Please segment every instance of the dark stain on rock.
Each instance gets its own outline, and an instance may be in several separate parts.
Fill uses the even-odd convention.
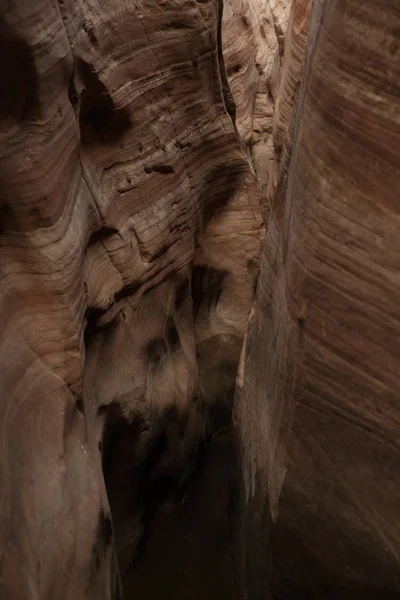
[[[157,251],[152,254],[148,256],[148,260],[150,263],[152,262],[166,253],[169,247],[167,244],[163,243]]]
[[[9,230],[17,229],[17,221],[16,216],[14,212],[10,203],[4,202],[0,204],[0,234]]]
[[[85,31],[88,36],[91,43],[94,48],[98,48],[99,47],[99,43],[97,37],[91,24],[92,23],[85,22],[83,26],[84,31]]]
[[[233,385],[230,396],[232,400],[224,399],[214,402],[207,408],[205,417],[207,430],[210,435],[229,429],[232,421],[232,408],[234,391],[234,387]]]
[[[16,122],[35,119],[39,104],[39,96],[38,75],[35,63],[35,58],[33,49],[22,36],[17,28],[13,27],[8,20],[6,15],[0,15],[0,55],[2,59],[2,76],[0,80],[0,122],[8,117]],[[3,2],[2,12],[7,9]]]
[[[114,326],[118,313],[115,314],[108,322],[99,324],[98,321],[102,317],[107,313],[107,309],[102,309],[95,307],[88,307],[86,314],[86,325],[84,333],[84,339],[86,347],[96,332],[101,331],[103,335],[112,336],[115,330]]]
[[[217,305],[222,292],[225,280],[229,272],[225,270],[220,270],[213,267],[209,267],[205,265],[198,265],[193,268],[192,274],[191,289],[193,304],[193,312],[195,317],[201,306],[205,307],[208,312]]]
[[[165,25],[166,29],[181,29],[185,28],[185,23],[181,21],[177,20],[172,20]]]
[[[258,281],[258,277],[256,277],[255,279],[254,277],[253,286],[253,294],[254,298],[256,296]]]
[[[161,421],[166,427],[169,423],[177,421],[179,416],[177,408],[175,404],[171,404],[171,405],[164,409],[161,419]]]
[[[227,69],[227,75],[229,76],[235,73],[237,73],[241,70],[242,66],[238,63],[228,68]]]
[[[189,295],[189,289],[190,285],[189,280],[184,280],[178,287],[176,291],[175,302],[175,307],[176,309],[180,309],[183,304],[185,300]]]
[[[142,418],[137,416],[131,420],[125,418],[118,403],[114,402],[104,407],[105,420],[104,425],[102,462],[107,491],[114,523],[117,553],[123,571],[127,568],[144,547],[146,538],[146,529],[158,507],[177,487],[173,466],[169,469],[165,467],[164,459],[169,450],[169,428],[174,428],[178,413],[175,406],[171,406],[155,419],[151,426],[152,433],[146,444],[138,444],[142,434],[149,431],[149,424]],[[139,546],[125,547],[126,524],[139,516],[142,530],[139,534],[140,541]],[[107,533],[107,524],[103,525]]]
[[[393,29],[392,34],[393,37],[389,45],[389,52],[391,56],[395,56],[399,53],[400,45],[400,27],[397,27]]]
[[[75,85],[74,79],[75,78],[71,77],[68,89],[68,97],[71,104],[74,109],[76,108],[78,101],[78,96]]]
[[[147,548],[148,537],[155,514],[166,500],[179,503],[193,481],[199,464],[199,443],[194,441],[192,449],[187,451],[186,458],[181,455],[176,456],[175,451],[181,444],[186,429],[187,415],[180,412],[173,402],[163,412],[154,414],[147,420],[138,416],[129,419],[125,417],[118,402],[114,402],[102,408],[104,418],[102,464],[114,528],[116,549],[122,576],[140,559]],[[133,544],[129,533],[131,528],[135,541]],[[158,355],[158,340],[155,346]],[[107,532],[107,524],[103,526]]]
[[[101,510],[99,516],[96,535],[96,539],[92,549],[92,579],[94,579],[99,571],[100,571],[105,560],[107,550],[113,541],[113,528],[111,518],[111,516],[106,514],[103,510]]]
[[[74,437],[74,430],[76,426],[80,423],[84,414],[84,409],[83,400],[80,395],[75,401],[68,402],[65,408],[63,415],[63,454],[67,456],[69,443]]]
[[[80,396],[76,401],[76,406],[79,411],[83,414],[84,414],[84,407],[83,398]]]
[[[134,296],[139,290],[141,286],[138,283],[135,282],[131,283],[133,284],[127,285],[115,294],[115,301],[117,302],[124,298],[131,296]]]
[[[145,349],[145,353],[149,362],[155,367],[159,366],[167,352],[167,348],[165,340],[162,338],[155,338],[147,344]]]
[[[232,562],[233,546],[232,539],[238,511],[233,512],[236,505],[228,506],[231,489],[235,492],[235,454],[230,434],[216,438],[207,448],[200,448],[190,456],[187,462],[187,477],[192,472],[190,487],[186,489],[186,500],[177,512],[159,518],[149,537],[146,552],[136,564],[124,580],[126,597],[141,600],[159,599],[168,600],[202,600],[206,598],[224,600],[238,600]],[[266,599],[265,595],[259,594],[258,598]],[[230,507],[230,522],[227,514]]]
[[[145,427],[145,423],[144,419],[140,417],[136,417],[130,421],[125,418],[117,401],[114,401],[107,405],[102,405],[99,410],[105,417],[102,440],[102,461],[103,471],[106,481],[111,481],[121,470],[123,471],[131,462],[136,440]],[[116,462],[121,459],[120,465]]]
[[[200,196],[200,200],[199,204],[203,212],[204,218],[204,224],[206,224],[212,219],[214,214],[222,209],[221,208],[227,205],[237,189],[240,185],[243,177],[248,168],[244,161],[238,161],[233,164],[228,165],[224,163],[219,164],[210,170],[204,182]]]
[[[88,246],[93,245],[98,242],[103,242],[114,235],[119,235],[118,229],[108,226],[103,226],[102,228],[94,232],[91,236],[88,242]]]
[[[253,294],[255,297],[256,293],[259,275],[259,262],[253,259],[249,259],[246,264],[247,264],[247,268],[253,278]]]
[[[0,203],[0,233],[8,231],[29,231],[46,228],[52,226],[52,220],[49,215],[49,206],[44,197],[39,205],[29,208],[17,202],[16,200],[14,208],[10,202],[6,202]],[[2,189],[3,196],[7,196],[7,189]],[[1,189],[1,181],[0,188]]]
[[[190,141],[185,141],[177,139],[176,138],[175,145],[180,149],[191,148],[193,145],[194,144]]]
[[[106,514],[104,511],[101,511],[99,519],[98,528],[98,536],[103,542],[105,546],[109,546],[111,544],[113,536],[113,530],[111,518],[111,515]]]
[[[97,412],[97,414],[100,416],[105,414],[107,411],[110,405],[111,404],[102,404],[98,407]]]
[[[162,174],[171,174],[175,172],[173,167],[172,165],[164,164],[155,164],[151,165],[145,165],[144,167],[144,171],[148,174],[154,172]]]
[[[138,503],[143,510],[151,512],[154,503],[158,504],[159,498],[159,493],[151,494],[149,488],[156,484],[157,477],[153,478],[159,462],[161,458],[168,450],[168,439],[166,431],[162,431],[153,441],[148,451],[143,465],[141,469],[141,475],[140,479],[141,483],[139,491]]]
[[[180,340],[179,333],[175,325],[173,318],[171,316],[167,318],[166,331],[166,337],[168,345],[172,351],[176,350],[180,345]]]
[[[43,203],[42,206],[35,206],[29,210],[27,222],[29,223],[29,228],[34,229],[52,227],[52,220],[49,216],[44,213],[49,210],[47,205]]]
[[[116,107],[107,87],[100,79],[99,75],[91,64],[80,58],[77,64],[77,71],[82,81],[85,88],[81,96],[81,103],[79,119],[81,129],[82,143],[100,142],[101,143],[114,143],[121,137],[124,132],[132,126],[129,113],[127,109],[120,107]]]

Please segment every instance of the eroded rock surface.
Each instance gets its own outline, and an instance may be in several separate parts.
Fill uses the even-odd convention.
[[[399,463],[399,202],[398,191],[400,132],[399,9],[396,0],[313,0],[229,0],[37,0],[8,0],[0,17],[0,52],[3,68],[0,86],[0,404],[0,598],[18,600],[107,600],[121,597],[121,582],[139,551],[161,503],[166,514],[181,498],[197,466],[198,449],[211,434],[228,426],[238,360],[235,424],[243,477],[236,575],[246,600],[265,600],[270,592],[277,598],[395,598],[400,594]],[[268,229],[255,301],[252,309],[264,236],[262,213]],[[206,480],[199,489],[211,491]]]
[[[242,587],[250,600],[265,598],[272,578],[275,598],[398,598],[400,593],[400,532],[398,519],[400,502],[400,412],[399,391],[400,323],[399,300],[400,231],[399,208],[400,137],[399,4],[394,0],[356,2],[352,0],[314,1],[302,87],[292,111],[283,108],[294,73],[298,73],[297,47],[303,44],[303,33],[296,38],[296,28],[289,29],[294,44],[285,46],[284,71],[274,119],[274,145],[277,155],[275,181],[268,191],[273,203],[255,303],[239,370],[235,419],[243,463],[242,564]],[[299,1],[292,5],[293,24],[297,15],[307,13],[307,3]]]
[[[281,72],[281,66],[290,0],[257,0],[253,2],[246,0],[225,0],[224,5],[222,37],[226,69],[231,91],[236,105],[236,125],[241,139],[256,169],[258,176],[262,182],[266,183],[268,179],[269,164],[273,156],[273,140],[272,136],[273,116]]]
[[[228,92],[220,42],[222,7],[221,2],[92,0],[88,2],[11,0],[1,15],[2,87],[0,97],[0,161],[1,195],[0,270],[1,453],[0,462],[1,565],[0,597],[16,600],[46,599],[109,598],[118,596],[118,570],[114,561],[112,511],[120,571],[127,569],[157,504],[184,485],[195,465],[195,450],[214,427],[223,427],[229,417],[238,358],[253,297],[263,234],[259,189],[239,142],[232,119],[234,108]]]

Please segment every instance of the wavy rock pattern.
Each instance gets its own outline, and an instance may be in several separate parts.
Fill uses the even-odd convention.
[[[280,87],[274,116],[275,180],[268,184],[273,205],[258,286],[238,375],[235,420],[243,462],[244,508],[242,516],[242,585],[250,600],[264,598],[272,575],[273,591],[278,598],[397,598],[400,593],[400,532],[397,515],[400,504],[400,422],[399,387],[400,325],[398,268],[400,264],[398,179],[400,170],[400,119],[399,4],[394,0],[356,2],[352,0],[314,1],[303,81],[294,109],[289,109],[299,71],[298,51],[305,39],[294,23],[308,13],[306,2],[295,2],[289,27]],[[272,572],[268,567],[272,550]]]
[[[268,227],[257,294],[240,360],[236,394],[235,427],[241,449],[243,477],[241,584],[248,600],[265,599],[269,589],[281,598],[396,598],[399,594],[400,532],[397,523],[400,490],[398,368],[400,354],[398,173],[400,169],[399,12],[397,0],[313,0],[254,0],[216,0],[36,0],[8,0],[0,18],[0,52],[3,68],[0,93],[0,442],[0,598],[64,600],[121,598],[120,580],[130,565],[160,504],[174,507],[196,467],[196,452],[206,438],[229,421],[236,369],[254,295],[264,234],[261,210]]]
[[[0,95],[0,171],[2,195],[0,211],[0,361],[2,366],[0,416],[2,450],[0,460],[0,513],[1,599],[107,599],[119,595],[109,503],[113,515],[117,553],[122,572],[127,568],[158,501],[184,485],[193,467],[193,452],[212,427],[223,427],[232,398],[236,367],[253,297],[263,234],[260,206],[261,193],[236,136],[220,46],[221,2],[94,0],[76,3],[67,0],[10,0],[1,19],[2,88]]]
[[[274,111],[281,75],[281,65],[290,4],[289,0],[257,0],[253,3],[246,0],[226,0],[224,4],[223,25],[223,47],[227,74],[231,90],[236,106],[236,125],[241,138],[253,162],[258,176],[263,182],[267,182],[271,161],[274,153],[272,132]]]

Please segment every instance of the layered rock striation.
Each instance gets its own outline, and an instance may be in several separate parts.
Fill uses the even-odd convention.
[[[280,88],[274,116],[275,175],[267,183],[272,206],[255,304],[252,310],[238,378],[234,425],[239,439],[243,480],[243,507],[240,533],[242,588],[250,599],[264,598],[268,586],[276,598],[396,598],[400,592],[400,531],[398,526],[400,458],[398,441],[400,431],[399,374],[399,246],[400,94],[398,3],[391,0],[383,2],[314,1],[302,84],[293,107],[290,101],[299,64],[298,49],[304,46],[304,34],[294,25],[288,29]],[[292,22],[309,11],[305,2],[292,3]]]
[[[229,428],[236,379],[234,426],[240,464],[236,557],[237,576],[242,598],[395,598],[399,593],[400,532],[397,523],[400,483],[398,373],[400,316],[398,307],[400,126],[399,9],[396,0],[313,0],[129,0],[8,0],[0,14],[0,52],[3,67],[0,95],[0,558],[0,598],[23,600],[105,600],[122,597],[122,581],[142,548],[155,514],[175,509],[192,479],[200,449],[216,432]]]
[[[236,367],[253,297],[263,234],[260,206],[261,193],[237,137],[221,51],[221,2],[171,1],[130,2],[93,0],[88,2],[12,0],[1,15],[1,54],[4,67],[0,104],[1,249],[0,254],[1,453],[0,462],[1,562],[0,597],[17,599],[117,598],[120,579],[135,556],[149,520],[160,502],[183,489],[195,465],[196,450],[205,438],[229,422]]]

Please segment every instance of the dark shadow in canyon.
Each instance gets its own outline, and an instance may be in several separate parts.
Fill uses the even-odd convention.
[[[262,512],[256,498],[250,498],[248,506],[253,518],[244,519],[241,503],[243,490],[239,490],[240,476],[233,433],[230,429],[218,434],[198,452],[195,469],[180,505],[158,505],[139,552],[124,577],[124,600],[274,600],[354,600],[360,598],[367,600],[399,600],[399,594],[386,577],[387,586],[366,585],[349,578],[345,564],[328,564],[307,549],[299,538],[282,519],[272,526],[265,506]],[[240,554],[244,547],[243,538],[249,539],[249,529],[255,548],[264,550],[256,554],[248,547],[247,557]]]
[[[351,567],[341,556],[340,540],[336,549],[335,558],[322,557],[320,547],[308,548],[304,542],[282,517],[271,528],[269,539],[269,554],[271,558],[271,587],[273,600],[359,600],[399,600],[398,584],[393,578],[390,566],[378,562],[375,557],[368,556],[368,549],[355,546],[353,550],[353,563]],[[308,518],[299,504],[292,507],[299,522]],[[326,534],[326,544],[332,544],[333,536]],[[361,577],[366,582],[361,584]],[[331,526],[327,522],[327,529]]]
[[[231,432],[225,432],[216,436],[207,447],[197,469],[193,482],[181,504],[172,513],[166,509],[160,511],[154,518],[146,543],[145,549],[137,558],[129,572],[125,574],[124,589],[124,598],[139,600],[194,600],[204,599],[239,600],[237,584],[234,575],[232,534],[229,516],[230,495],[235,476],[235,457]]]

